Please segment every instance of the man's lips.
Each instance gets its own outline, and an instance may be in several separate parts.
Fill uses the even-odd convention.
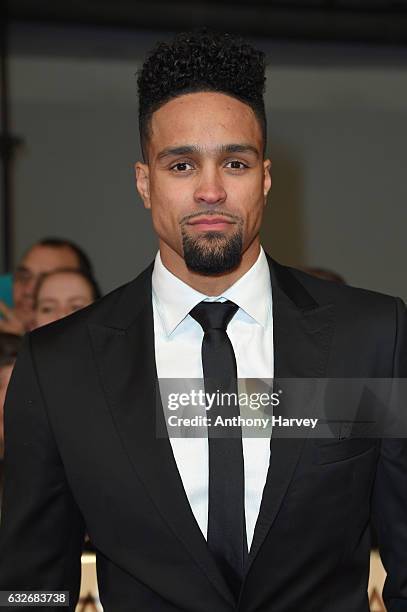
[[[212,217],[202,217],[189,221],[187,225],[193,226],[200,230],[206,230],[213,231],[226,229],[229,225],[233,225],[235,222],[224,217]]]

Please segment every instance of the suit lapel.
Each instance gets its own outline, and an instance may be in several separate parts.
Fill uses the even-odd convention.
[[[103,387],[114,422],[126,452],[139,478],[164,521],[182,543],[218,591],[232,605],[234,599],[211,555],[188,502],[174,458],[169,438],[157,437],[157,427],[162,431],[165,426],[162,409],[156,410],[156,393],[158,389],[154,347],[153,314],[151,300],[151,267],[126,287],[117,306],[107,322],[89,326],[96,361],[98,366]]]
[[[324,377],[333,328],[333,305],[320,306],[296,279],[289,269],[268,258],[270,268],[273,297],[274,374],[275,389],[279,387],[278,379],[284,384],[285,388],[290,392],[290,387],[286,379],[295,378],[315,378]],[[248,570],[255,560],[256,556],[276,517],[291,480],[305,441],[304,438],[283,438],[278,436],[278,432],[275,428],[272,435],[270,463],[258,518],[256,525],[248,562]],[[281,411],[285,412],[283,401]]]

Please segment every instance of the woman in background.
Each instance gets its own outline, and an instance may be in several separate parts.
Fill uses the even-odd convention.
[[[35,326],[39,327],[62,318],[92,303],[101,296],[100,290],[96,281],[93,277],[86,273],[79,270],[67,269],[60,269],[51,272],[43,276],[40,280],[36,288],[34,299],[34,304]]]

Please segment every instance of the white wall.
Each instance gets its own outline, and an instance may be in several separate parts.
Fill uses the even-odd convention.
[[[405,178],[407,163],[407,60],[402,51],[332,47],[302,47],[261,42],[272,62],[268,82],[267,101],[271,147],[274,163],[274,186],[267,213],[263,235],[264,244],[274,256],[285,262],[329,267],[341,273],[353,284],[407,297],[407,284],[404,271],[407,188]],[[145,52],[160,35],[151,34],[138,39],[136,53],[109,53],[121,35],[121,50],[127,33],[117,33],[105,36],[99,57],[90,39],[90,51],[85,57],[69,56],[66,39],[63,53],[53,57],[43,51],[33,54],[16,47],[10,62],[14,131],[24,137],[26,144],[17,161],[15,194],[16,210],[16,250],[18,256],[32,242],[45,235],[62,235],[76,240],[87,249],[94,260],[98,276],[105,290],[109,290],[137,274],[153,256],[156,247],[148,216],[135,192],[132,165],[139,155],[135,72]]]

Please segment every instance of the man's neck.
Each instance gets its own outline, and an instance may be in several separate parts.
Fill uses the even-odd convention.
[[[178,278],[197,291],[208,296],[219,296],[244,275],[255,263],[260,253],[260,244],[259,239],[256,239],[243,254],[239,266],[230,271],[216,275],[205,275],[189,270],[186,265],[184,259],[163,243],[160,243],[160,254],[163,265],[173,274]]]

